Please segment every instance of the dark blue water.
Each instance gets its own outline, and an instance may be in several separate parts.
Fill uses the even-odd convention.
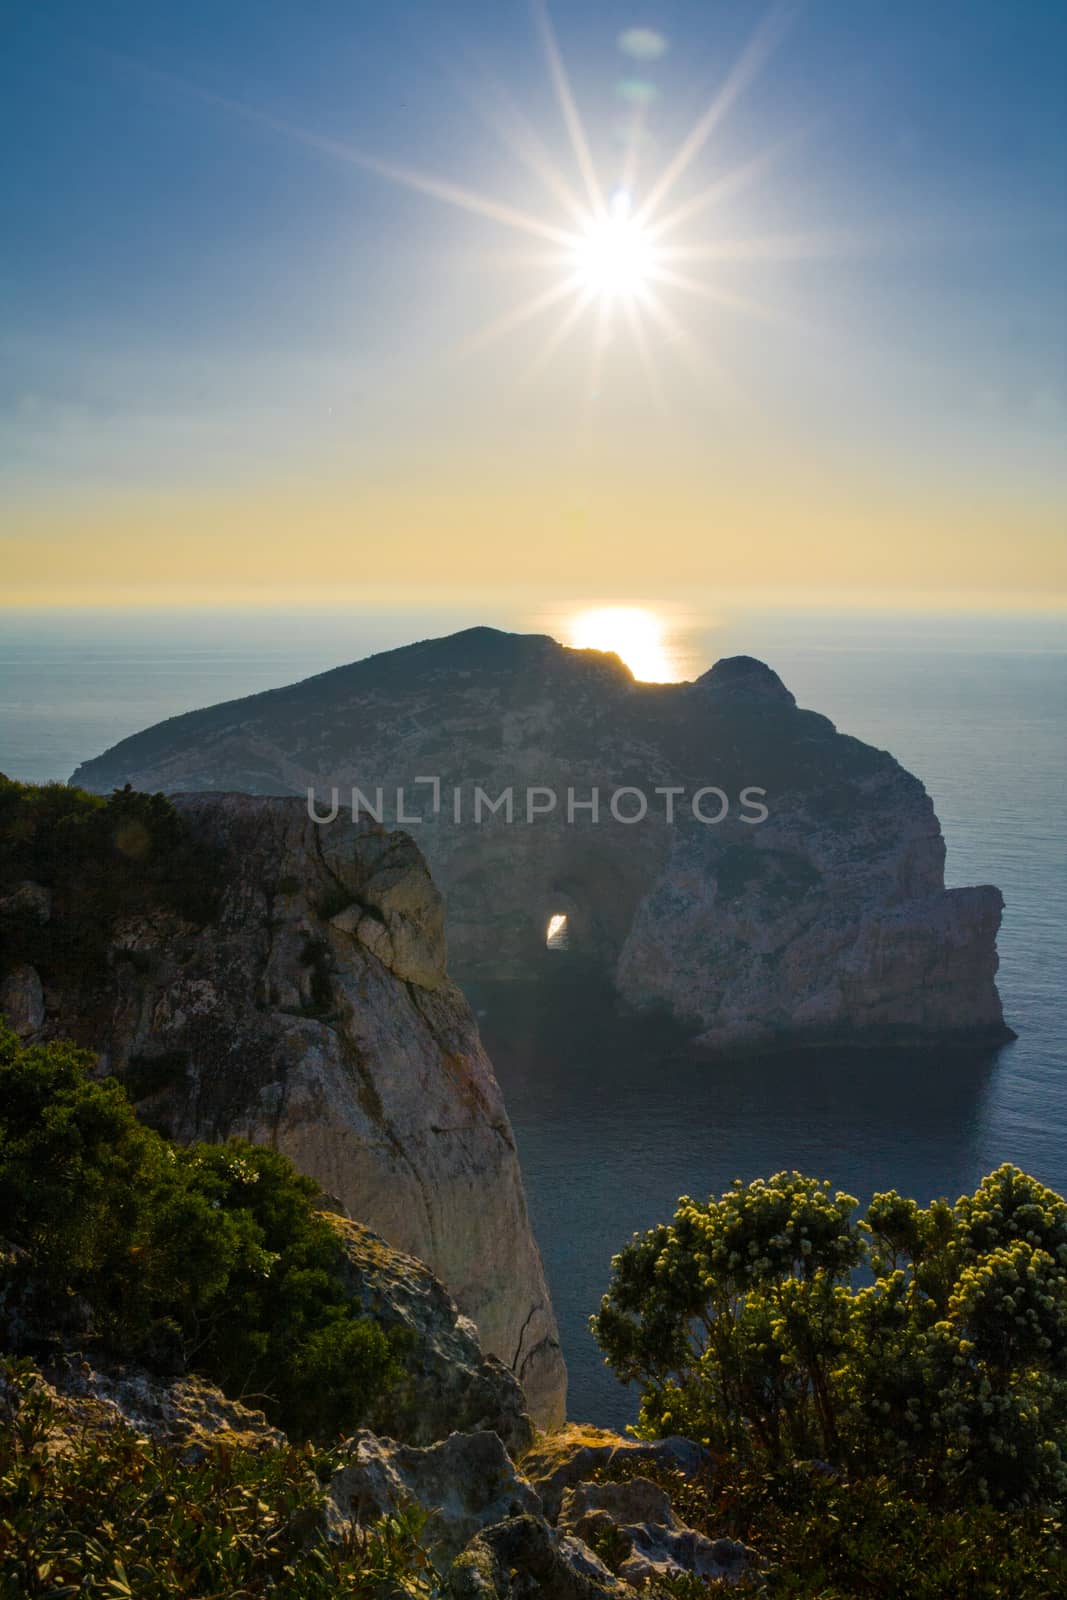
[[[839,619],[787,621],[763,617],[690,640],[696,669],[740,649],[769,660],[803,704],[827,713],[841,729],[890,750],[928,785],[947,837],[949,884],[996,883],[1006,895],[1000,981],[1006,1014],[1019,1039],[995,1053],[804,1055],[713,1067],[675,1057],[652,1040],[614,1030],[579,993],[560,1006],[489,997],[483,1025],[518,1135],[530,1204],[560,1320],[571,1376],[571,1414],[618,1425],[632,1417],[633,1403],[603,1368],[585,1325],[607,1282],[611,1255],[632,1233],[669,1215],[679,1194],[717,1192],[733,1180],[798,1166],[863,1198],[879,1187],[954,1198],[1001,1161],[1012,1160],[1067,1193],[1067,662],[1062,625],[1047,620],[979,625],[930,618],[862,626]],[[419,617],[9,619],[0,646],[0,770],[30,780],[68,776],[78,762],[162,716],[289,681],[370,652],[486,619],[439,612]]]

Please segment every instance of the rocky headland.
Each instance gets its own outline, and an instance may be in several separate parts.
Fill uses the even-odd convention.
[[[228,790],[315,798],[326,812],[335,789],[343,811],[356,785],[387,822],[403,812],[447,900],[451,961],[458,979],[535,978],[563,959],[606,977],[627,1006],[667,1010],[707,1049],[765,1048],[776,1044],[998,1042],[1008,1037],[995,981],[1002,898],[996,887],[944,888],[945,845],[929,794],[891,755],[838,732],[826,717],[800,707],[772,669],[746,656],[722,660],[691,684],[639,684],[615,655],[566,649],[549,638],[476,629],[368,658],[282,689],[179,716],[132,737],[78,769],[73,781],[103,793],[118,785],[170,792]],[[638,790],[649,801],[647,814],[634,823],[611,814],[610,798],[620,789]],[[728,803],[720,821],[700,820],[692,799],[701,790],[718,790]],[[476,788],[493,800],[512,789],[514,813],[474,811]],[[567,917],[566,950],[546,951],[546,929],[551,916]],[[706,819],[723,809],[716,793],[697,803]],[[632,792],[617,808],[626,817],[641,809]],[[532,820],[526,820],[527,790],[539,791]],[[601,797],[595,821],[587,804],[595,788]]]

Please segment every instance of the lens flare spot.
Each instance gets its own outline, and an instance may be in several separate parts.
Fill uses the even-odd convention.
[[[617,43],[621,52],[638,61],[654,61],[660,59],[668,50],[668,42],[665,37],[653,29],[642,27],[633,27],[624,31],[618,36]]]
[[[630,77],[620,80],[616,86],[616,94],[621,99],[637,106],[651,106],[659,97],[659,91],[655,85],[645,80]]]

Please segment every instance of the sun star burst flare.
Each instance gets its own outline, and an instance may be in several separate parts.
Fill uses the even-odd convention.
[[[575,267],[586,288],[609,300],[621,296],[644,296],[656,271],[657,252],[649,232],[632,214],[632,201],[628,192],[620,188],[613,196],[607,216],[590,218],[585,231],[574,250]]]
[[[553,311],[557,318],[524,378],[537,375],[590,313],[595,314],[586,401],[596,396],[609,332],[615,320],[626,329],[657,408],[662,409],[662,391],[653,358],[657,341],[692,371],[707,376],[712,367],[695,361],[688,330],[666,303],[664,290],[672,297],[696,296],[728,312],[784,322],[777,309],[717,287],[710,278],[677,271],[676,263],[700,262],[705,273],[715,260],[786,259],[794,252],[789,238],[700,241],[678,231],[721,199],[750,185],[785,148],[784,140],[723,174],[701,192],[668,209],[668,201],[733,104],[756,76],[789,20],[786,9],[776,9],[758,29],[708,107],[642,195],[635,192],[636,153],[652,94],[638,96],[632,82],[629,97],[637,99],[637,115],[614,188],[602,184],[544,0],[534,0],[534,11],[552,84],[575,164],[577,182],[558,171],[537,136],[512,107],[485,114],[512,152],[554,198],[555,213],[542,216],[480,193],[454,181],[383,161],[353,148],[287,125],[284,131],[358,167],[541,242],[536,263],[555,275],[553,280],[470,337],[462,348],[468,354]],[[801,240],[801,253],[811,255],[813,239]]]
[[[627,329],[657,407],[662,408],[662,392],[652,354],[656,337],[694,370],[687,330],[664,302],[663,289],[678,295],[695,295],[734,312],[770,319],[774,309],[719,289],[707,279],[676,271],[676,262],[743,258],[749,249],[758,258],[766,242],[720,240],[709,246],[679,234],[679,229],[725,194],[734,193],[756,179],[781,148],[764,152],[672,210],[666,210],[668,200],[740,93],[750,84],[783,30],[784,14],[776,11],[758,30],[708,108],[641,197],[633,192],[632,181],[645,106],[642,99],[616,185],[606,192],[593,159],[583,123],[545,5],[535,0],[535,11],[548,67],[577,170],[577,186],[556,170],[531,131],[513,114],[495,125],[517,155],[561,205],[561,218],[539,217],[463,191],[460,201],[453,186],[419,178],[419,185],[440,198],[482,212],[509,227],[559,244],[538,259],[559,272],[557,279],[482,330],[466,346],[475,349],[554,309],[560,314],[527,375],[538,373],[590,310],[596,312],[587,400],[596,394],[609,330],[617,316]],[[776,254],[788,255],[788,241],[775,241]]]
[[[654,89],[638,79],[622,84],[636,111],[613,187],[602,183],[544,1],[532,1],[551,81],[575,165],[574,179],[557,169],[538,136],[498,89],[496,111],[480,108],[497,133],[553,199],[553,210],[544,216],[477,191],[460,182],[388,160],[245,104],[136,64],[148,75],[336,160],[538,241],[538,255],[521,257],[552,274],[551,281],[469,338],[460,350],[466,355],[552,312],[557,317],[523,378],[534,377],[591,313],[593,317],[587,402],[597,395],[606,346],[614,322],[625,328],[658,410],[664,407],[655,358],[657,344],[699,377],[715,376],[733,398],[740,392],[720,362],[695,355],[689,331],[667,301],[694,296],[724,312],[796,327],[781,310],[715,283],[715,263],[801,259],[840,254],[843,238],[822,234],[702,240],[685,231],[697,217],[756,182],[792,143],[781,139],[671,206],[672,196],[740,95],[751,86],[792,17],[786,0],[759,26],[703,114],[643,191],[636,182],[637,158]],[[641,29],[619,36],[631,54]],[[853,237],[843,242],[852,251],[865,243]],[[677,270],[696,263],[697,272]]]

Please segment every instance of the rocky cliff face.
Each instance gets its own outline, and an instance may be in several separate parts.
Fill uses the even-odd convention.
[[[430,1265],[480,1332],[482,1346],[520,1378],[533,1416],[545,1427],[563,1419],[565,1376],[551,1304],[529,1224],[514,1141],[495,1079],[467,1003],[446,975],[442,903],[412,840],[362,821],[319,828],[309,821],[303,801],[230,795],[178,798],[194,840],[216,861],[219,913],[199,929],[165,911],[128,920],[115,931],[105,974],[81,984],[17,965],[7,973],[3,1002],[26,1039],[70,1037],[98,1052],[103,1068],[122,1077],[142,1114],[178,1139],[240,1137],[277,1146],[357,1220]],[[29,915],[58,916],[38,892]]]
[[[614,655],[566,650],[550,639],[476,630],[382,654],[284,689],[179,717],[125,741],[75,773],[75,781],[102,792],[127,781],[145,789],[237,789],[304,796],[313,787],[324,806],[336,786],[343,807],[356,784],[387,819],[396,816],[399,789],[436,880],[447,895],[452,966],[461,977],[525,977],[558,960],[586,960],[600,968],[633,1005],[666,1005],[708,1047],[851,1038],[910,1041],[1008,1038],[995,985],[1001,897],[996,888],[944,889],[944,841],[928,794],[891,756],[838,733],[825,717],[800,709],[773,670],[747,657],[721,661],[693,684],[638,684]],[[613,817],[609,798],[624,786],[642,791],[649,811],[638,823]],[[729,803],[721,821],[700,821],[691,801],[705,785],[720,789]],[[476,786],[493,799],[512,788],[515,818],[473,811]],[[545,951],[546,925],[551,915],[567,916],[567,951]],[[527,789],[552,790],[555,808],[526,821]],[[755,825],[741,792],[748,787],[764,790],[767,819]],[[567,817],[567,793],[586,801],[599,789],[600,817],[582,808]],[[709,794],[700,805],[705,817],[716,817],[722,801]],[[433,808],[426,776],[440,779],[441,808]],[[667,787],[676,787],[673,822],[666,821]],[[617,809],[631,817],[640,805],[631,795]]]

